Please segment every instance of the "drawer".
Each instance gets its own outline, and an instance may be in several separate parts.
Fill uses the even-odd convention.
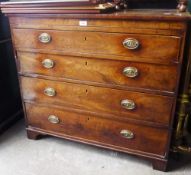
[[[165,155],[165,151],[168,138],[168,130],[150,127],[115,121],[101,118],[93,116],[79,114],[56,109],[57,108],[45,107],[36,105],[26,104],[27,118],[28,125],[36,128],[42,129],[51,133],[68,138],[71,138],[85,142],[93,143],[97,145],[101,145],[112,148],[120,150],[127,151],[127,152],[132,150],[140,152],[146,152],[152,154],[163,156]]]
[[[107,115],[117,117],[121,117],[147,121],[153,122],[157,122],[163,124],[168,125],[170,120],[171,112],[173,106],[174,98],[165,96],[154,95],[121,90],[90,86],[71,83],[53,81],[34,78],[22,77],[21,82],[24,100],[36,102],[41,103],[47,103],[57,105],[63,105],[67,107],[88,111],[94,112],[98,115]]]
[[[124,87],[131,87],[148,89],[169,92],[173,93],[176,89],[177,79],[177,66],[157,65],[155,64],[139,63],[123,61],[105,60],[89,58],[76,57],[56,55],[42,54],[31,53],[23,52],[18,52],[18,57],[20,61],[20,72],[24,74],[26,73],[35,74],[45,75],[54,77],[71,79],[82,80],[90,82],[96,82],[104,84],[115,85],[120,85]]]
[[[38,49],[38,51],[42,51],[48,53],[54,53],[59,52],[66,55],[83,56],[95,57],[102,58],[110,59],[131,60],[143,62],[156,62],[167,63],[178,62],[181,38],[174,36],[150,35],[119,33],[92,32],[76,31],[67,31],[45,30],[23,29],[13,29],[13,36],[15,45],[18,50],[25,50]]]

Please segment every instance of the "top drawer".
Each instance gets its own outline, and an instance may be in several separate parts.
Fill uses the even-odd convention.
[[[149,35],[118,33],[93,32],[77,31],[67,31],[45,30],[23,29],[13,29],[13,35],[16,48],[20,50],[31,50],[38,49],[38,51],[49,53],[61,53],[66,55],[85,56],[110,59],[128,60],[144,62],[163,63],[170,63],[177,62],[179,58],[179,52],[180,48],[181,38],[176,36]]]

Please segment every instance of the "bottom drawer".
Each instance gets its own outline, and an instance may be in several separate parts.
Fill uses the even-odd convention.
[[[91,116],[65,111],[55,108],[46,107],[39,105],[35,105],[26,103],[26,109],[27,115],[28,125],[33,127],[45,130],[51,133],[52,132],[56,133],[59,135],[67,137],[75,138],[85,142],[88,142],[112,148],[121,151],[137,151],[140,153],[152,154],[159,155],[160,157],[165,155],[166,146],[168,139],[168,132],[166,129],[156,128],[145,126],[138,125],[116,121],[109,119],[107,119]]]

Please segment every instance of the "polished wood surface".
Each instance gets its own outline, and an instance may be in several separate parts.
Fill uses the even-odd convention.
[[[62,105],[66,106],[70,108],[79,108],[85,110],[92,111],[98,113],[98,115],[102,115],[102,113],[106,113],[112,115],[120,117],[124,117],[155,122],[162,123],[160,124],[168,125],[170,119],[174,98],[172,97],[153,95],[142,93],[131,92],[106,88],[96,87],[92,86],[69,83],[62,82],[58,82],[47,80],[31,78],[23,77],[21,80],[22,91],[23,95],[23,99],[27,101],[33,101],[37,103],[47,103],[57,105]],[[121,105],[121,101],[126,99],[133,100],[137,106],[134,110],[130,110],[124,109]],[[49,87],[53,88],[56,92],[55,96],[50,97],[44,94],[44,90]]]
[[[70,30],[87,31],[114,32],[127,33],[152,34],[165,35],[169,36],[174,35],[182,35],[186,29],[186,23],[179,21],[170,21],[166,22],[162,21],[146,20],[147,21],[143,20],[140,19],[135,21],[133,20],[125,20],[121,19],[117,20],[104,18],[105,19],[99,19],[93,18],[95,19],[87,18],[81,18],[87,22],[87,26],[80,26],[79,23],[81,20],[77,18],[74,19],[70,18],[71,19],[66,18],[66,15],[60,18],[57,18],[48,16],[44,16],[32,14],[33,15],[27,16],[29,15],[19,16],[13,16],[9,17],[10,22],[11,24],[14,28],[39,29],[47,29],[49,28],[57,30]],[[65,20],[62,19],[64,18]]]
[[[181,42],[181,38],[175,36],[145,35],[141,35],[114,33],[92,32],[70,31],[63,31],[43,30],[21,29],[13,29],[13,34],[15,46],[18,50],[33,49],[37,49],[39,51],[43,50],[46,52],[54,51],[59,51],[67,55],[86,55],[90,57],[100,57],[100,55],[104,55],[107,57],[115,59],[115,57],[120,56],[124,60],[131,58],[132,61],[134,57],[135,58],[139,59],[143,62],[148,58],[153,59],[153,63],[155,60],[160,60],[170,62],[175,62],[179,61],[179,52]],[[129,50],[123,46],[123,42],[129,38],[137,39],[140,44],[140,47],[134,50]],[[41,43],[37,38],[43,33],[48,33],[51,37],[51,41],[48,43]]]
[[[27,113],[28,127],[32,126],[41,129],[55,133],[57,133],[67,137],[72,137],[76,139],[81,139],[85,141],[95,142],[95,143],[109,146],[118,148],[128,152],[128,149],[142,152],[146,152],[154,156],[163,157],[165,156],[166,143],[168,139],[168,134],[167,130],[163,129],[158,129],[150,127],[146,127],[137,125],[127,124],[129,123],[113,122],[112,120],[102,119],[94,116],[88,115],[82,115],[65,111],[60,110],[53,108],[49,108],[42,106],[37,106],[29,104],[26,104]],[[130,130],[134,133],[134,139],[129,139],[125,138],[120,135],[120,131],[125,129]],[[57,124],[50,123],[48,120],[48,115],[55,115],[59,118],[60,122]]]
[[[115,85],[119,85],[123,88],[132,87],[139,88],[143,91],[145,89],[149,89],[156,90],[156,92],[163,91],[164,93],[167,92],[170,94],[174,94],[176,90],[176,86],[178,70],[177,66],[171,66],[151,64],[138,63],[134,62],[118,61],[112,60],[114,61],[95,59],[93,58],[75,57],[58,55],[42,54],[23,52],[19,52],[17,53],[19,60],[19,73],[23,75],[31,75],[33,74],[49,76],[58,78],[62,77],[64,81],[67,79],[76,80],[82,80],[90,82],[88,83],[95,82],[102,83],[103,85],[108,84]],[[126,67],[135,67],[138,71],[138,75],[135,77],[129,77],[125,76],[123,72]],[[42,63],[47,59],[52,60],[54,65],[52,68],[48,68],[44,67]]]
[[[26,4],[17,9],[15,4],[4,3],[1,10],[8,15],[10,22],[15,51],[15,56],[17,64],[24,106],[28,137],[35,140],[40,135],[51,135],[115,150],[129,153],[148,158],[152,161],[154,169],[166,170],[176,104],[182,65],[185,61],[184,52],[188,21],[191,16],[187,13],[180,13],[176,10],[145,10],[141,9],[137,10],[130,9],[119,12],[107,14],[64,14],[63,8],[46,6],[40,8],[32,9]],[[126,38],[135,39],[140,43],[139,48],[132,50],[124,47],[123,43]],[[135,78],[124,76],[123,71],[125,67],[136,67],[139,73]],[[50,35],[50,42],[43,43],[38,39],[43,32]],[[46,59],[51,59],[53,66],[46,68],[42,62]],[[129,100],[125,109],[122,104],[122,100]],[[133,138],[127,139],[132,136],[133,131]]]

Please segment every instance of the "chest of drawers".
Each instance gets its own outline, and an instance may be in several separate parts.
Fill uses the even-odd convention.
[[[59,10],[59,14],[52,13],[51,8],[44,15],[39,11],[27,13],[27,7],[24,15],[19,9],[15,12],[5,6],[2,12],[8,14],[11,28],[20,83],[26,122],[26,127],[29,138],[35,139],[40,135],[50,135],[68,139],[115,150],[140,156],[151,160],[155,169],[166,171],[171,136],[182,64],[184,60],[184,51],[187,26],[189,14],[177,15],[175,11],[158,11],[154,13],[140,11],[118,12],[113,14],[81,15],[70,15],[62,14]]]

